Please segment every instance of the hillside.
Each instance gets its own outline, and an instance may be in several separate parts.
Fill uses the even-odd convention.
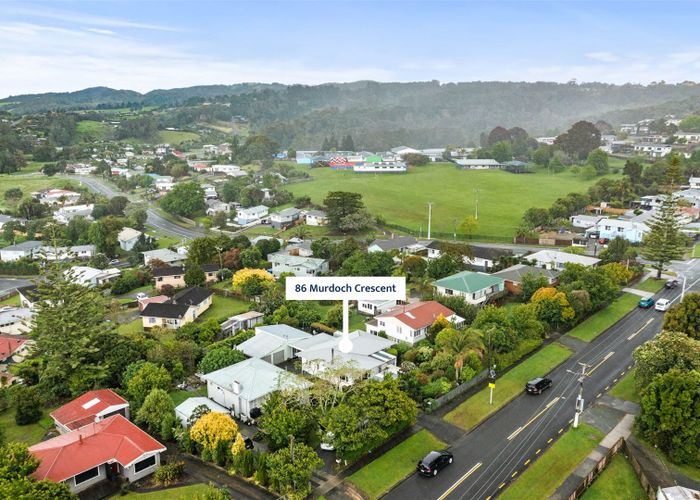
[[[229,121],[236,115],[247,117],[253,130],[266,133],[285,147],[304,149],[319,148],[325,136],[351,134],[360,149],[378,150],[402,144],[418,147],[440,147],[450,144],[466,145],[479,143],[480,134],[498,125],[508,127],[521,126],[533,135],[550,134],[564,130],[579,119],[604,119],[616,125],[622,122],[662,116],[668,113],[684,115],[700,108],[700,84],[615,85],[596,83],[578,84],[495,82],[442,83],[438,82],[384,83],[364,81],[345,84],[328,84],[313,86],[245,83],[234,85],[217,85],[153,91],[143,94],[126,90],[116,90],[100,87],[69,93],[56,93],[8,97],[0,101],[3,110],[18,114],[55,110],[93,109],[102,107],[143,106],[158,107],[161,111],[160,123],[165,126],[182,127],[201,121]],[[215,105],[203,106],[204,100]]]

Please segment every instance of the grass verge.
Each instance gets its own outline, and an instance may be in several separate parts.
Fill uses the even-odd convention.
[[[571,428],[565,433],[527,470],[498,497],[502,500],[518,500],[526,498],[530,500],[547,499],[584,458],[595,448],[603,436],[601,432],[587,424],[581,424],[577,429]]]
[[[489,406],[489,389],[485,388],[465,401],[456,408],[444,416],[445,420],[465,430],[469,430],[497,411],[522,392],[527,381],[533,378],[544,375],[567,359],[572,354],[569,349],[556,342],[545,347],[496,380],[496,387],[494,391],[493,404]]]
[[[655,294],[663,288],[666,281],[663,279],[649,278],[644,281],[635,285],[632,285],[631,288],[644,291],[650,292]]]
[[[611,461],[600,475],[583,495],[582,500],[605,500],[610,499],[643,500],[647,498],[631,465],[622,454],[618,453]]]
[[[609,390],[609,395],[619,399],[625,400],[637,403],[640,401],[635,384],[634,369],[632,369]]]
[[[121,496],[116,495],[114,498],[153,500],[188,500],[196,497],[199,498],[204,498],[208,490],[208,485],[202,484],[194,484],[196,485],[183,486],[150,492],[145,493],[131,492],[125,495]]]
[[[205,384],[194,391],[178,390],[173,390],[168,393],[173,402],[175,406],[177,406],[187,399],[193,397],[198,397],[207,396],[207,388]]]
[[[577,338],[586,342],[590,342],[621,319],[636,307],[639,300],[638,296],[628,293],[624,293],[621,297],[616,300],[603,309],[594,314],[568,332],[567,335]]]
[[[426,430],[421,430],[350,476],[349,480],[372,499],[376,499],[387,492],[403,479],[413,473],[417,461],[430,451],[444,448],[445,444]]]

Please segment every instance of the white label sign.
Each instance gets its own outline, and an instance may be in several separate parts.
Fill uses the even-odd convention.
[[[406,300],[406,286],[405,277],[286,277],[286,300]]]

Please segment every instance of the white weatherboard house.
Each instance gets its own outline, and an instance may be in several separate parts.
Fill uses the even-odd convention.
[[[357,311],[361,313],[366,315],[373,316],[380,314],[389,310],[397,305],[397,300],[357,300]]]
[[[149,265],[150,262],[154,260],[158,260],[163,262],[172,266],[178,266],[184,264],[187,257],[186,255],[178,253],[168,249],[158,249],[142,252],[144,260],[144,265]]]
[[[134,246],[137,242],[139,238],[142,234],[142,232],[132,228],[125,227],[118,233],[118,241],[120,246],[123,250],[128,251],[132,250]]]
[[[620,237],[632,243],[641,243],[643,236],[651,230],[645,223],[628,220],[618,219],[601,219],[596,226],[587,230],[587,233],[596,232],[599,238],[613,239],[617,237]]]
[[[552,269],[563,270],[566,264],[580,264],[588,267],[598,264],[601,260],[592,257],[551,250],[543,250],[526,256],[524,259],[534,261],[536,266],[546,269]]]
[[[255,335],[237,346],[238,349],[251,358],[258,358],[270,363],[277,365],[292,358],[293,352],[290,344],[295,341],[305,339],[312,337],[312,335],[287,325],[280,324],[278,325],[271,325],[259,326],[255,328]]]
[[[483,273],[467,271],[464,271],[438,280],[433,284],[438,294],[450,296],[459,296],[465,299],[469,303],[475,305],[483,304],[493,296],[503,291],[505,287],[505,281],[500,277]]]
[[[294,207],[290,207],[282,210],[282,211],[270,214],[270,223],[272,227],[276,229],[280,229],[292,226],[295,222],[299,220],[302,211]]]
[[[311,210],[306,212],[305,217],[305,223],[310,226],[323,226],[328,225],[329,219],[325,211],[317,210]]]
[[[240,225],[245,225],[260,221],[263,217],[267,216],[269,212],[269,208],[264,205],[259,205],[254,207],[244,208],[239,208],[236,215],[235,222]]]
[[[0,260],[7,262],[14,261],[24,258],[33,258],[41,251],[42,245],[40,241],[32,241],[26,241],[15,245],[11,245],[4,248],[0,249]]]
[[[294,255],[290,255],[283,251],[269,254],[268,259],[272,266],[272,273],[275,277],[279,277],[283,273],[290,272],[297,276],[313,276],[329,272],[328,261],[324,259]]]
[[[429,301],[399,306],[379,315],[372,320],[366,323],[367,333],[378,334],[383,331],[389,338],[398,341],[403,341],[413,344],[425,338],[429,328],[440,315],[458,327],[463,323],[464,319],[455,314],[452,310],[435,301]]]
[[[246,360],[210,373],[206,374],[201,377],[207,384],[207,394],[210,399],[229,410],[237,417],[251,418],[251,409],[260,408],[269,395],[274,391],[289,388],[306,388],[311,385],[308,381],[262,360],[257,358],[251,358]]]

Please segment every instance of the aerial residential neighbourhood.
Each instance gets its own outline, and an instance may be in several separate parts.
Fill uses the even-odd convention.
[[[0,60],[7,76],[0,79],[0,499],[266,499],[391,500],[700,499],[700,92],[696,2],[568,2],[563,0],[507,2],[210,2],[29,2],[3,2],[0,23]]]

